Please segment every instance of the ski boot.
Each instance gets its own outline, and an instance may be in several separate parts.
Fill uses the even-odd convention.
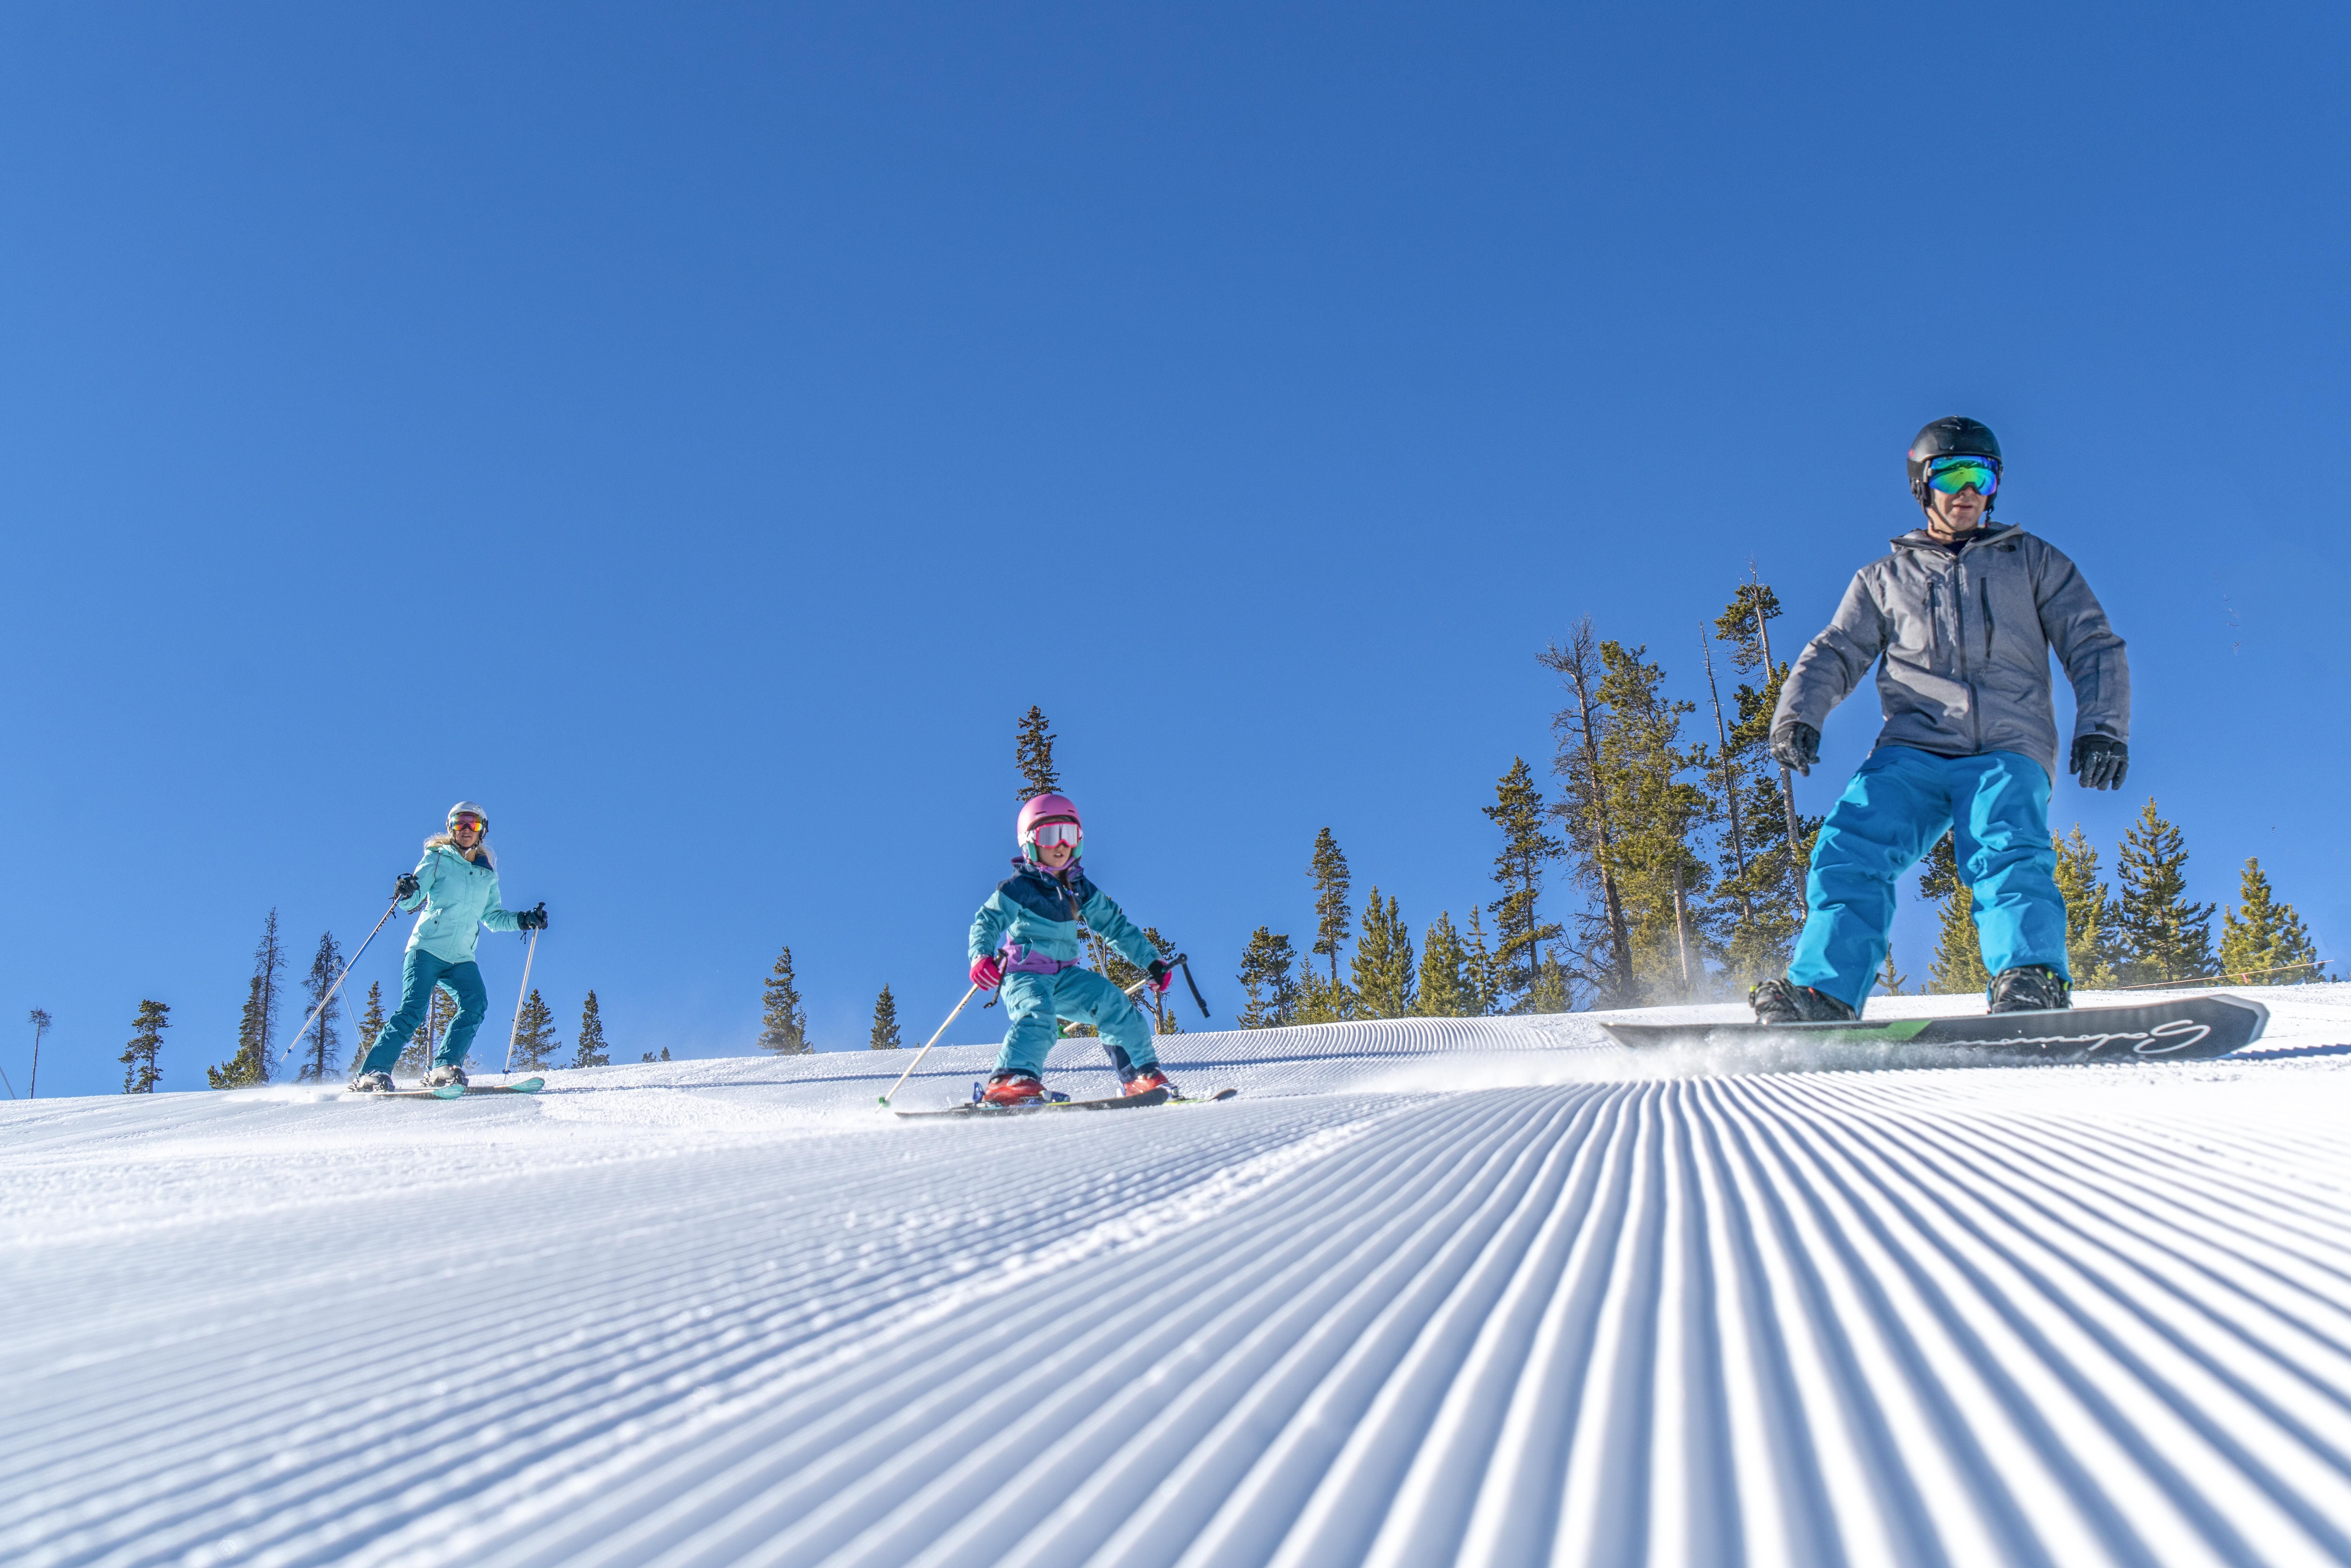
[[[362,1071],[354,1075],[348,1086],[349,1091],[355,1092],[392,1092],[395,1089],[394,1082],[387,1071]]]
[[[997,1072],[991,1075],[979,1100],[983,1105],[1011,1106],[1046,1103],[1047,1096],[1040,1082],[1034,1075],[1016,1071]]]
[[[470,1082],[461,1068],[452,1064],[443,1064],[434,1066],[423,1080],[426,1088],[436,1088],[453,1085],[463,1088]]]
[[[2070,983],[2047,966],[2019,966],[2003,971],[1992,980],[1987,990],[1988,1010],[1993,1014],[2071,1009]]]
[[[1853,1009],[1813,988],[1798,986],[1780,977],[1763,980],[1750,989],[1749,999],[1758,1023],[1766,1025],[1852,1021],[1857,1017]]]
[[[1137,1076],[1125,1080],[1123,1086],[1124,1094],[1131,1097],[1163,1089],[1166,1091],[1171,1099],[1179,1097],[1179,1092],[1159,1067],[1154,1066],[1140,1071]]]

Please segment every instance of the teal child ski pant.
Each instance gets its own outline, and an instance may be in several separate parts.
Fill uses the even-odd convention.
[[[1015,1071],[1040,1077],[1051,1047],[1060,1037],[1058,1019],[1094,1024],[1122,1081],[1157,1065],[1150,1023],[1121,989],[1097,972],[1081,967],[1070,967],[1051,976],[1016,971],[1005,977],[1001,989],[1010,1023],[995,1064],[996,1072]]]
[[[372,1044],[360,1071],[389,1071],[413,1034],[424,1023],[435,985],[446,987],[457,999],[459,1011],[435,1053],[435,1065],[462,1064],[473,1039],[486,1014],[487,997],[476,963],[471,960],[452,963],[422,947],[412,947],[406,953],[403,967],[402,1003]]]
[[[1948,758],[1908,747],[1888,746],[1873,750],[1833,808],[1816,839],[1806,885],[1810,912],[1787,972],[1790,982],[1815,988],[1859,1010],[1886,957],[1896,905],[1896,880],[1917,862],[1947,829],[1953,831],[1958,868],[1972,888],[1974,918],[1985,967],[1992,976],[2017,966],[2043,965],[2068,977],[2065,905],[2054,881],[2055,857],[2047,819],[2052,780],[2038,762],[2014,751]]]

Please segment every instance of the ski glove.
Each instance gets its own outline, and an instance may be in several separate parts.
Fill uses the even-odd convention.
[[[994,990],[999,987],[1003,978],[1002,972],[993,956],[984,955],[972,960],[968,972],[974,984],[983,989]]]
[[[394,893],[395,899],[405,900],[415,895],[419,887],[417,878],[412,873],[403,873],[395,881]]]
[[[2069,770],[2078,775],[2081,785],[2087,789],[2120,789],[2127,768],[2127,748],[2126,743],[2102,735],[2091,734],[2077,737],[2074,744]]]
[[[1175,971],[1165,960],[1155,958],[1148,967],[1147,973],[1149,979],[1157,991],[1164,994],[1170,988]]]
[[[534,910],[517,912],[517,929],[523,931],[545,929],[549,923],[545,905],[542,901]]]
[[[1820,732],[1815,727],[1800,721],[1792,721],[1771,737],[1771,752],[1775,759],[1801,775],[1809,776],[1810,768],[1819,760]]]

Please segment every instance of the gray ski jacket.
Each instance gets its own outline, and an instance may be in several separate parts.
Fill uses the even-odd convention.
[[[1820,728],[1831,709],[1851,693],[1875,661],[1885,722],[1876,741],[1954,757],[2009,749],[2034,758],[2056,779],[2060,752],[2047,658],[2053,647],[2074,688],[2074,737],[2095,733],[2128,742],[2129,681],[2125,645],[2072,560],[2048,542],[2012,526],[1981,530],[1954,555],[1919,528],[1891,541],[1894,552],[1856,571],[1830,625],[1804,647],[1784,683],[1772,722],[1775,735],[1797,720]]]

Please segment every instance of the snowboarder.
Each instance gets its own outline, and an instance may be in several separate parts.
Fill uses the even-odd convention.
[[[1113,902],[1093,886],[1077,862],[1083,847],[1079,810],[1066,797],[1047,792],[1025,801],[1016,819],[1017,873],[1002,882],[976,915],[968,938],[969,977],[984,990],[1001,987],[1009,1025],[981,1100],[998,1106],[1040,1103],[1047,1098],[1040,1077],[1062,1018],[1094,1024],[1129,1096],[1172,1085],[1157,1062],[1151,1027],[1131,999],[1106,977],[1081,966],[1081,920],[1148,975],[1151,983],[1164,994],[1174,973]]]
[[[2047,811],[2059,751],[2047,658],[2053,648],[2073,685],[2077,706],[2068,768],[2087,789],[2119,789],[2126,770],[2129,684],[2125,645],[2072,560],[2040,537],[1989,520],[2001,477],[2001,450],[1991,430],[1973,419],[1949,416],[1922,428],[1907,453],[1908,477],[1926,525],[1892,540],[1893,553],[1857,571],[1831,622],[1794,661],[1773,714],[1771,755],[1802,774],[1817,762],[1821,724],[1876,661],[1885,725],[1872,751],[1830,811],[1813,846],[1806,890],[1809,914],[1784,978],[1761,981],[1749,997],[1759,1022],[1837,1021],[1855,1018],[1887,953],[1896,881],[1948,829],[1970,887],[1993,1013],[2070,1008],[2065,905],[2057,886]]]
[[[349,1087],[359,1092],[390,1092],[394,1086],[389,1071],[426,1016],[435,985],[449,988],[460,1009],[439,1048],[425,1082],[428,1086],[464,1085],[467,1081],[461,1065],[487,1009],[486,993],[474,957],[480,926],[507,932],[546,928],[546,904],[515,913],[502,907],[494,854],[486,841],[486,814],[473,801],[460,801],[447,813],[446,831],[427,839],[419,866],[395,880],[394,895],[402,909],[425,908],[411,935],[404,960],[401,1005],[368,1051]]]

